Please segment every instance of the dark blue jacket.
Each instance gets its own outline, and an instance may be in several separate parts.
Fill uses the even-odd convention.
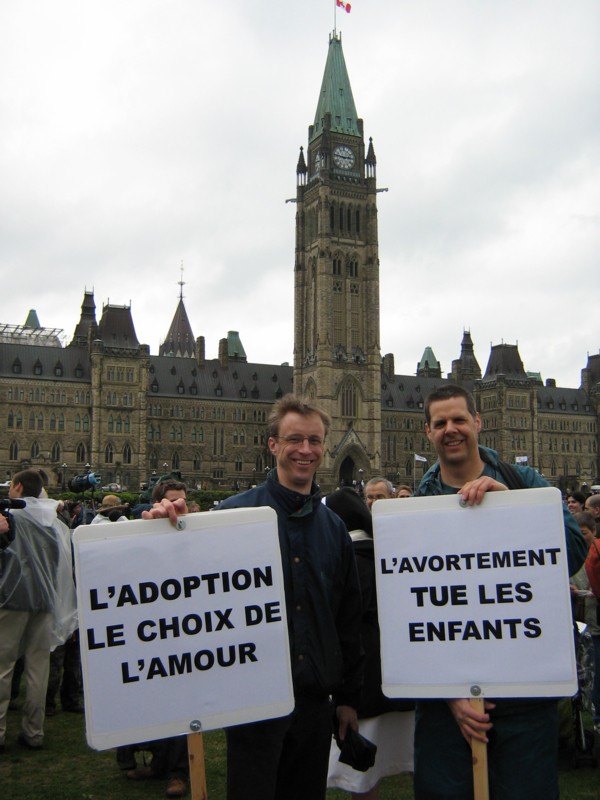
[[[356,565],[351,540],[342,521],[322,503],[319,487],[313,483],[311,494],[307,496],[287,489],[278,483],[276,470],[272,470],[264,484],[222,501],[218,509],[267,506],[276,510],[282,560],[294,689],[296,696],[324,697],[332,694],[337,705],[357,706],[362,680],[362,649],[360,640],[361,596]]]

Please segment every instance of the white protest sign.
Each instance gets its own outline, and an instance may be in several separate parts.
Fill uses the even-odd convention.
[[[480,506],[461,508],[457,495],[377,501],[373,507],[375,559],[381,642],[383,693],[392,697],[473,697],[569,696],[576,692],[576,672],[561,492],[553,488],[534,489],[487,493]]]
[[[74,533],[75,558],[88,744],[97,749],[189,733],[199,726],[205,730],[290,714],[294,706],[281,560],[275,511],[267,507],[191,514],[181,518],[184,528],[178,531],[166,520],[137,521],[80,526]]]

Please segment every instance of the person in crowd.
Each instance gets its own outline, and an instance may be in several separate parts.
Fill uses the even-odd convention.
[[[367,482],[364,493],[368,509],[371,509],[374,502],[380,499],[388,499],[394,497],[394,492],[392,483],[383,477],[374,477]]]
[[[59,695],[62,711],[72,713],[84,713],[80,698],[82,685],[79,640],[79,631],[75,630],[64,644],[57,646],[50,655],[50,663],[48,684],[46,693],[45,710],[46,717],[55,716],[57,712],[57,695]]]
[[[130,512],[128,503],[122,503],[119,497],[112,494],[104,495],[101,505],[97,507],[95,515],[90,524],[96,524],[110,522],[117,522],[128,521]]]
[[[24,656],[25,701],[22,708],[21,730],[18,739],[19,744],[31,750],[43,748],[46,691],[48,682],[50,652],[55,646],[63,643],[77,627],[76,603],[68,528],[56,517],[57,502],[42,496],[43,482],[39,472],[31,468],[15,473],[9,489],[9,498],[25,500],[26,506],[13,511],[14,539],[0,554],[0,749],[4,750],[8,706],[10,701],[12,673],[19,654]],[[7,521],[3,516],[0,521],[1,533]]]
[[[592,514],[595,522],[596,538],[600,538],[600,494],[591,494],[586,500],[584,510]]]
[[[227,728],[227,800],[325,800],[332,725],[329,696],[333,697],[341,740],[345,737],[348,726],[358,730],[356,710],[362,681],[363,656],[360,639],[361,599],[356,564],[351,540],[342,521],[321,502],[321,493],[314,479],[324,455],[324,444],[330,421],[326,413],[315,404],[292,395],[285,395],[275,403],[269,418],[268,447],[277,464],[263,483],[223,501],[218,509],[270,506],[276,511],[283,569],[295,703],[293,712],[285,717]],[[147,514],[167,517],[176,524],[177,507],[163,502]]]
[[[574,491],[567,495],[566,503],[569,511],[573,514],[583,511],[584,509],[586,499],[584,494],[579,491]]]
[[[399,499],[409,498],[413,496],[413,491],[409,486],[405,485],[399,485],[396,489],[394,496]]]
[[[134,781],[167,778],[166,795],[169,798],[183,797],[187,794],[189,781],[189,766],[187,744],[187,738],[183,735],[153,741],[146,744],[128,745],[117,748],[116,756],[118,766],[125,771],[127,778]],[[157,518],[165,515],[153,510],[167,506],[173,509],[176,516],[187,514],[187,487],[184,482],[170,478],[156,483],[151,494],[155,506],[141,512],[143,519]],[[138,766],[136,760],[136,753],[140,750],[148,750],[152,755],[150,763]]]
[[[361,636],[365,653],[364,682],[358,712],[361,734],[377,745],[376,764],[365,772],[358,771],[339,761],[340,750],[334,741],[331,746],[329,762],[328,786],[343,789],[351,793],[353,800],[376,800],[379,796],[379,782],[383,777],[413,770],[414,702],[387,698],[381,691],[382,678],[380,654],[380,634],[377,609],[373,532],[371,515],[364,502],[349,486],[332,493],[325,498],[326,505],[342,519],[350,533],[357,562],[363,605]]]
[[[600,733],[600,626],[598,618],[598,601],[592,592],[586,570],[584,565],[571,579],[571,589],[575,604],[581,604],[584,610],[582,622],[585,622],[587,632],[591,635],[594,654],[594,674],[592,688],[592,700],[595,732]],[[573,514],[575,519],[589,548],[594,547],[596,538],[594,517],[588,512],[584,511]]]
[[[262,485],[224,501],[218,508],[269,506],[276,510],[282,556],[296,708],[289,717],[230,728],[226,731],[228,746],[228,800],[324,800],[332,729],[328,695],[333,695],[339,726],[339,738],[343,740],[348,726],[358,729],[356,709],[362,678],[362,650],[360,642],[361,596],[352,544],[342,521],[321,502],[321,495],[314,478],[323,459],[325,438],[330,424],[329,418],[317,405],[288,394],[275,404],[269,418],[268,447],[277,464]]]
[[[486,700],[484,713],[480,713],[465,699],[418,701],[416,712],[415,749],[415,800],[468,800],[473,797],[473,766],[470,745],[473,739],[489,744],[488,753],[491,800],[558,800],[557,756],[558,702],[553,699],[522,698],[517,700],[504,699]],[[448,384],[433,391],[425,402],[426,433],[437,453],[438,461],[425,474],[417,491],[417,496],[460,494],[464,503],[470,506],[484,502],[487,492],[508,490],[507,468],[523,488],[548,486],[547,482],[534,470],[528,467],[503,464],[495,451],[479,446],[478,439],[481,423],[472,395],[460,386]],[[587,547],[574,519],[565,507],[564,512],[566,545],[569,574],[575,574],[585,559]],[[539,532],[543,542],[544,531]]]

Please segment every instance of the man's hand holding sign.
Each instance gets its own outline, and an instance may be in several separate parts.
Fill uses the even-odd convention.
[[[415,740],[415,799],[482,800],[490,796],[495,800],[553,800],[558,797],[556,766],[556,700],[549,699],[573,693],[576,683],[568,578],[584,561],[586,548],[581,535],[562,504],[559,491],[551,488],[535,470],[503,463],[495,452],[478,446],[479,418],[471,396],[460,387],[447,385],[431,394],[425,405],[427,433],[440,460],[424,476],[416,496],[401,503],[378,501],[373,510],[382,650],[384,694],[418,698]],[[481,773],[488,743],[489,775]]]
[[[342,521],[323,504],[314,476],[323,459],[325,439],[330,422],[326,413],[311,402],[288,394],[275,403],[269,418],[268,447],[277,464],[261,485],[225,500],[217,514],[186,514],[185,497],[162,497],[141,520],[117,525],[98,525],[76,536],[76,557],[81,627],[86,633],[83,653],[88,741],[99,748],[174,736],[193,730],[226,727],[228,746],[228,800],[306,800],[324,800],[332,732],[330,696],[336,705],[340,739],[358,727],[356,708],[362,681],[363,653],[360,641],[361,597],[352,542]]]

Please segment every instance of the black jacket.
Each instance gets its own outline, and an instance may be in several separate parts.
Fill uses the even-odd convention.
[[[321,502],[320,490],[314,482],[309,496],[303,495],[281,486],[273,469],[264,483],[241,494],[228,498],[220,504],[219,509],[268,506],[276,510],[282,560],[294,690],[297,697],[304,695],[323,697],[332,694],[336,704],[357,707],[362,682],[363,656],[360,639],[361,597],[357,571],[351,540],[342,521]]]

